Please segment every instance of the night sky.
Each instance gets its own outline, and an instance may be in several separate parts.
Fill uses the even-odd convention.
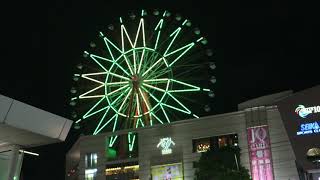
[[[213,109],[212,114],[218,114],[237,110],[237,104],[253,98],[290,89],[297,91],[311,87],[320,83],[319,66],[319,29],[315,28],[320,25],[318,13],[314,5],[300,2],[296,5],[288,0],[260,1],[238,1],[234,2],[224,1],[219,2],[206,0],[190,1],[159,0],[139,1],[100,0],[92,1],[69,1],[57,0],[55,1],[44,1],[12,2],[7,8],[2,23],[3,37],[2,46],[5,50],[0,62],[1,66],[0,79],[0,93],[4,95],[67,118],[71,112],[68,106],[69,89],[74,68],[91,39],[97,36],[98,30],[104,30],[109,23],[120,16],[127,15],[130,10],[139,10],[143,8],[149,10],[156,8],[182,14],[200,27],[215,50],[215,60],[217,67],[215,74],[217,78],[215,89],[216,97],[212,104]],[[26,180],[55,180],[64,179],[64,156],[75,140],[78,134],[72,130],[67,138],[66,142],[33,149],[31,150],[40,153],[40,157],[32,157],[26,156],[22,170]]]

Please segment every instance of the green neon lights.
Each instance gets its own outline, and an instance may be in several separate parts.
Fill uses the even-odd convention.
[[[100,121],[93,134],[97,134],[95,133],[97,132],[99,127],[100,127],[101,124],[104,120],[110,108],[109,106],[108,106],[103,116],[100,120]],[[113,119],[112,118],[110,119],[109,120],[105,125],[109,124]]]
[[[84,56],[87,60],[86,62],[92,63],[96,68],[91,68],[87,71],[75,74],[73,75],[90,83],[86,90],[72,99],[76,101],[92,100],[94,104],[75,122],[90,121],[97,122],[93,132],[94,136],[108,129],[114,132],[122,128],[140,128],[149,125],[169,123],[174,119],[171,117],[172,113],[178,113],[193,118],[199,118],[184,103],[180,97],[185,93],[195,93],[203,91],[209,92],[211,89],[204,89],[190,83],[177,79],[174,69],[180,63],[186,63],[185,59],[192,50],[197,47],[196,44],[201,43],[205,39],[199,36],[192,40],[186,42],[180,40],[187,39],[183,33],[187,27],[189,20],[179,21],[178,27],[174,27],[169,33],[166,29],[169,25],[166,20],[169,15],[167,11],[162,12],[155,23],[148,23],[147,12],[142,9],[140,19],[135,20],[136,26],[134,29],[126,27],[128,19],[119,17],[120,25],[117,27],[118,37],[112,38],[106,33],[98,32],[103,45],[98,51],[92,52],[84,51]],[[129,151],[133,151],[136,135],[132,133],[128,135]],[[118,136],[110,136],[109,146],[112,147],[116,141]],[[152,24],[153,27],[146,27]],[[185,73],[189,73],[187,69]]]
[[[200,38],[195,42],[199,42],[203,39],[205,38],[202,37]]]
[[[150,65],[152,66],[148,68],[142,75],[143,76],[144,76],[153,68],[161,62],[162,59],[163,61],[163,58],[161,58],[157,61],[152,65]]]
[[[118,137],[119,136],[112,136],[111,138],[110,136],[109,147],[112,147]]]
[[[172,37],[174,35],[173,39],[171,41],[164,54],[164,56],[166,56],[168,51],[171,47],[173,43],[177,37],[180,31],[181,31],[181,27],[178,27],[171,35],[170,33],[170,37]]]
[[[128,135],[128,139],[132,142],[129,142],[129,151],[133,151],[134,146],[136,137],[135,133],[133,136],[132,134],[132,141],[130,137],[130,132]]]
[[[200,117],[194,114],[192,115],[196,118],[198,118]]]
[[[187,22],[189,20],[185,19],[187,20],[183,21],[182,26],[184,26]]]
[[[165,16],[167,12],[168,11],[164,11],[163,16],[164,18]]]

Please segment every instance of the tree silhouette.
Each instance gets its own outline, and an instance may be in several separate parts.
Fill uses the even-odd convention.
[[[240,164],[240,148],[237,146],[226,146],[219,148],[213,148],[202,154],[199,161],[196,163],[197,169],[195,173],[196,180],[251,180],[248,170]]]

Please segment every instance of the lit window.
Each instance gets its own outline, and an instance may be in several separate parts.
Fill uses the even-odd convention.
[[[195,152],[199,153],[208,151],[209,149],[216,148],[221,148],[227,146],[238,146],[238,138],[237,134],[226,134],[228,135],[215,136],[203,138],[195,139],[192,140],[193,146],[193,152]]]
[[[219,147],[227,146],[228,144],[227,137],[223,137],[219,138]]]
[[[193,140],[193,152],[199,152],[197,153],[204,152],[205,152],[209,150],[210,148],[210,138],[200,138],[202,139],[197,139]]]
[[[97,160],[98,156],[97,158],[97,153],[87,153],[85,156],[85,167],[88,168],[92,168],[97,167]]]
[[[138,162],[130,162],[126,163],[114,164],[107,166],[106,167],[105,171],[106,175],[106,179],[123,179],[138,180],[139,178],[139,167]],[[124,178],[125,177],[127,178]]]
[[[85,180],[96,180],[97,173],[97,169],[86,169],[85,172]]]

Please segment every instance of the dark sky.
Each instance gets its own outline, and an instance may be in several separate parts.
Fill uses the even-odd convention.
[[[287,0],[259,1],[238,1],[234,2],[224,1],[219,2],[206,0],[191,1],[157,0],[140,1],[98,0],[93,1],[58,0],[54,1],[43,1],[13,2],[7,6],[8,11],[4,13],[2,22],[3,36],[6,41],[2,41],[2,47],[6,49],[1,59],[0,93],[67,118],[70,112],[67,105],[67,99],[70,87],[71,76],[74,68],[91,39],[96,36],[98,31],[105,27],[109,23],[120,16],[125,15],[131,10],[150,9],[165,9],[182,14],[198,24],[201,29],[207,36],[208,40],[214,44],[216,53],[215,60],[218,68],[215,73],[219,82],[215,85],[216,98],[213,103],[214,113],[221,113],[235,111],[238,104],[249,99],[285,90],[292,89],[296,91],[311,87],[320,83],[319,66],[319,28],[319,17],[314,5],[300,2],[296,4]],[[26,157],[23,167],[23,172],[26,180],[49,179],[64,179],[64,155],[78,134],[71,132],[67,138],[67,142],[33,149],[42,155],[38,157]]]

